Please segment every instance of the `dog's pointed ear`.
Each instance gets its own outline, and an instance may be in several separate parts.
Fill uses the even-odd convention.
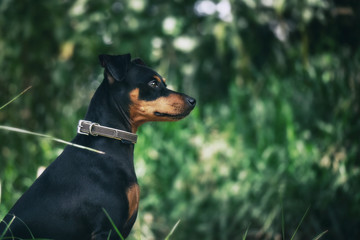
[[[140,65],[146,66],[146,65],[143,60],[139,58],[136,58],[132,60],[132,64],[133,63]]]
[[[131,56],[130,54],[118,55],[111,55],[101,54],[100,56],[99,54],[99,59],[101,66],[105,68],[106,72],[110,74],[113,79],[117,81],[121,81],[125,79],[128,70],[131,62]]]

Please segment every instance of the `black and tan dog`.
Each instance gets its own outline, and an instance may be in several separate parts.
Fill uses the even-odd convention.
[[[139,188],[135,172],[133,158],[134,145],[137,137],[135,133],[140,125],[148,121],[175,121],[183,118],[191,112],[196,103],[195,99],[183,94],[167,89],[165,79],[138,59],[131,61],[130,54],[113,56],[109,55],[99,55],[101,65],[105,68],[103,81],[95,93],[91,101],[85,119],[79,122],[78,133],[72,142],[78,144],[103,151],[104,155],[71,146],[67,146],[62,153],[43,173],[15,204],[0,224],[0,237],[8,225],[4,239],[15,239],[36,237],[60,240],[103,239],[119,239],[104,211],[108,212],[111,218],[121,233],[123,237],[127,237],[136,219],[139,201]]]

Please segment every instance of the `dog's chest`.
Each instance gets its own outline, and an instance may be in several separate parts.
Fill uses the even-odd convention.
[[[128,220],[132,217],[135,212],[136,211],[137,211],[139,203],[140,191],[138,184],[133,184],[127,189],[126,193],[128,201],[129,207]]]

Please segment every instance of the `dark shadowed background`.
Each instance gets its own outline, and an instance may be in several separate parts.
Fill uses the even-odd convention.
[[[155,0],[101,1],[79,0],[38,1],[28,0],[0,0],[0,107],[30,85],[32,89],[0,111],[0,125],[12,126],[47,134],[69,141],[75,136],[77,121],[83,118],[92,95],[102,79],[102,69],[98,62],[98,53],[117,54],[131,53],[133,57],[139,57],[165,77],[172,88],[197,98],[199,104],[189,117],[177,123],[149,123],[138,129],[139,141],[135,150],[135,162],[141,190],[141,198],[139,216],[130,239],[163,239],[177,221],[182,220],[171,239],[240,239],[248,228],[247,239],[290,239],[301,220],[305,217],[294,239],[311,239],[328,230],[321,239],[358,239],[360,235],[360,29],[360,0],[310,0],[185,0],[165,1]],[[0,130],[0,219],[33,182],[40,167],[49,165],[65,146],[39,137]]]

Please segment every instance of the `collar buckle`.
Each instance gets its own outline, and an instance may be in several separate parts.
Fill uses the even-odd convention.
[[[82,131],[83,126],[82,123],[90,124],[93,122],[83,120],[79,120],[77,128],[77,132],[78,134],[87,135],[88,137],[89,133],[90,132],[86,132]]]

